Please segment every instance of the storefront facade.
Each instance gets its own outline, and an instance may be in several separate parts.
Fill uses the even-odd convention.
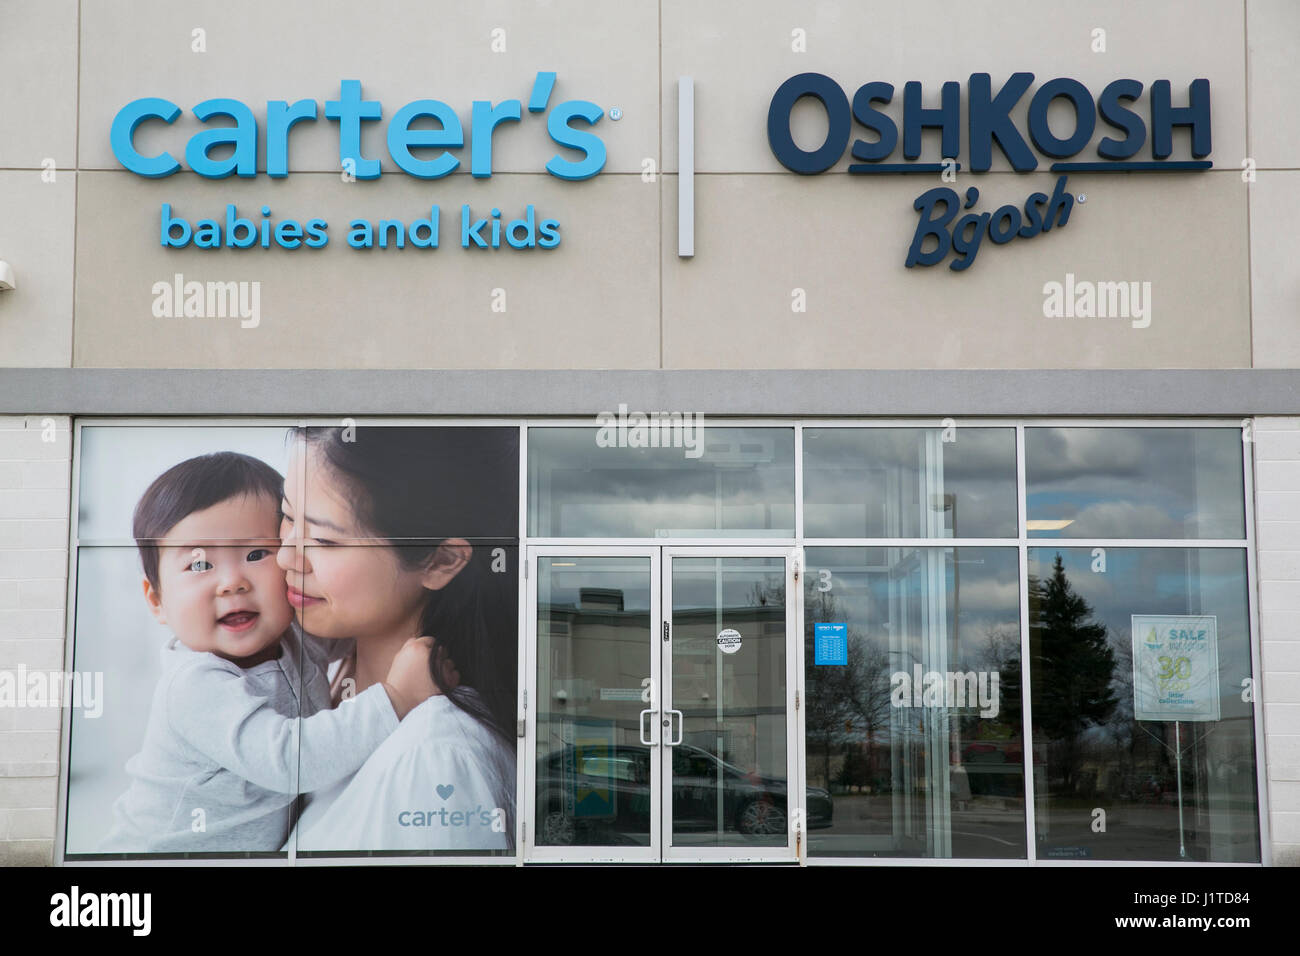
[[[1012,5],[996,20],[938,1],[902,9],[665,3],[612,13],[593,3],[443,9],[396,1],[375,21],[305,5],[20,4],[0,70],[37,79],[0,148],[0,257],[13,271],[0,313],[0,858],[9,864],[245,862],[947,864],[1296,864],[1300,847],[1300,310],[1293,220],[1300,183],[1300,123],[1288,107],[1300,18],[1287,2]],[[177,690],[163,646],[184,627],[174,602],[184,574],[220,576],[238,537],[246,574],[285,574],[296,627],[279,657],[227,671],[242,680],[288,680],[293,703],[275,758],[248,760],[241,733],[215,733],[226,711]],[[443,635],[464,686],[361,745],[356,724],[408,597],[420,624]],[[244,498],[267,465],[284,487],[268,534],[172,536],[184,522]],[[354,762],[314,723],[330,712]],[[209,786],[217,768],[245,789]]]

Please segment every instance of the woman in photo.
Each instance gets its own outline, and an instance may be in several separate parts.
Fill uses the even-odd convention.
[[[514,842],[517,594],[512,542],[517,534],[517,435],[509,429],[480,427],[379,427],[294,429],[294,448],[285,485],[279,564],[286,571],[289,601],[307,638],[344,643],[327,656],[343,660],[331,686],[335,707],[383,679],[401,646],[411,637],[431,636],[437,648],[429,666],[442,691],[415,707],[350,779],[308,797],[295,832],[299,851],[511,850]]]

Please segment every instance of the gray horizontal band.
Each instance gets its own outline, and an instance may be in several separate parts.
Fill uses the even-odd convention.
[[[333,370],[79,369],[0,369],[0,414],[141,415],[434,415],[463,416],[590,415],[626,404],[633,411],[675,411],[737,416],[1076,415],[1236,416],[1300,414],[1300,369],[1157,370]]]

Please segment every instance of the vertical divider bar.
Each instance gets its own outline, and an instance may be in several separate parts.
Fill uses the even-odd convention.
[[[534,656],[530,651],[530,641],[535,641],[535,630],[530,627],[531,608],[530,595],[531,576],[528,567],[528,467],[527,463],[528,429],[526,422],[520,421],[518,427],[518,545],[515,555],[517,583],[517,623],[519,638],[517,650],[517,719],[524,728],[523,736],[516,736],[516,817],[515,826],[516,866],[524,866],[529,833],[536,840],[535,826],[531,832],[525,829],[526,821],[530,819],[533,805],[532,782],[535,765],[534,753],[535,731],[529,728],[529,713],[527,702],[531,699],[536,707],[536,691],[530,696],[528,692],[535,672]]]
[[[1251,676],[1253,680],[1252,695],[1253,710],[1260,863],[1265,866],[1272,866],[1270,804],[1267,771],[1266,737],[1264,733],[1263,704],[1260,689],[1264,674],[1262,655],[1260,611],[1260,586],[1257,558],[1258,545],[1255,478],[1257,466],[1257,441],[1242,442],[1244,508],[1243,516],[1246,541],[1247,597]],[[1248,420],[1257,437],[1259,417]]]
[[[650,738],[659,742],[652,759],[658,775],[652,781],[652,791],[658,795],[658,811],[652,814],[652,845],[659,850],[659,862],[667,862],[671,845],[671,775],[670,748],[662,724],[670,706],[671,678],[670,642],[664,638],[665,626],[671,636],[669,584],[664,572],[669,561],[664,548],[653,548],[651,552],[652,606],[656,612],[652,621],[658,621],[658,627],[652,627],[651,640],[652,644],[651,661],[653,686],[655,690],[654,730]]]
[[[792,803],[796,813],[795,860],[801,867],[807,864],[809,832],[804,745],[804,712],[806,708],[806,689],[804,679],[804,622],[803,587],[808,573],[806,555],[801,545],[795,547],[798,558],[798,573],[794,574],[787,558],[787,577],[791,590],[787,597],[787,652],[790,658],[787,668],[794,690],[795,708],[791,711],[787,708],[792,726],[788,732],[792,785],[787,787],[788,805]],[[792,695],[787,692],[787,703]]]
[[[1016,445],[1019,579],[1021,650],[1021,702],[1023,726],[1023,757],[1025,764],[1025,820],[1027,843],[1027,859],[1031,865],[1036,859],[1036,829],[1034,763],[1034,741],[1032,728],[1031,684],[1032,678],[1030,657],[1028,605],[1027,506],[1026,494],[1025,437],[1024,423],[1016,424]]]
[[[695,208],[694,185],[694,85],[692,77],[683,76],[678,78],[679,114],[678,159],[678,256],[685,258],[694,256],[694,228]]]

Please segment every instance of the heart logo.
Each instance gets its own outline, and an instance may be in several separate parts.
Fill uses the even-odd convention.
[[[436,791],[440,798],[446,801],[453,794],[455,789],[453,785],[437,785]]]

